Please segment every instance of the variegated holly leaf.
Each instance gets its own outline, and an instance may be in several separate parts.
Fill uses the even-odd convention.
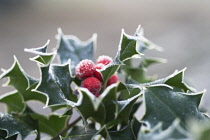
[[[208,119],[204,116],[204,114],[200,112],[198,108],[202,97],[205,91],[197,93],[189,93],[175,92],[172,87],[170,87],[166,85],[155,85],[146,87],[143,95],[144,97],[145,106],[146,110],[144,115],[143,120],[144,121],[148,123],[150,127],[154,127],[156,125],[160,122],[164,123],[163,124],[163,129],[165,129],[169,127],[176,118],[180,118],[180,123],[183,127],[184,126],[186,125],[186,121],[190,118],[194,118],[197,120],[204,120]]]
[[[70,62],[65,63],[67,64],[59,65],[50,65],[41,67],[41,79],[38,85],[35,90],[35,91],[43,94],[47,96],[47,99],[46,106],[53,106],[66,105],[66,100],[70,100],[74,101],[76,100],[76,96],[72,94],[71,88],[70,85],[73,79],[71,76],[70,67]]]
[[[16,134],[20,134],[22,139],[27,138],[25,137],[32,133],[37,132],[37,121],[33,120],[32,118],[27,115],[15,115],[17,114],[12,115],[0,113],[0,130],[4,130],[8,133],[7,134],[6,138],[9,137],[16,135]]]
[[[70,58],[71,60],[71,69],[74,75],[74,70],[76,66],[81,60],[85,59],[94,60],[94,53],[96,46],[96,39],[97,35],[95,34],[93,34],[92,38],[91,38],[87,41],[84,42],[80,40],[75,36],[71,35],[64,35],[61,30],[62,29],[58,29],[58,36],[57,34],[58,42],[57,51],[60,61],[62,64],[66,63]]]
[[[32,100],[36,100],[45,103],[46,101],[46,97],[43,95],[39,93],[31,91],[31,90],[35,88],[35,87],[38,83],[38,80],[35,79],[26,74],[25,72],[20,65],[16,57],[13,58],[15,59],[13,64],[12,67],[5,71],[0,75],[0,79],[7,77],[8,77],[8,82],[3,86],[12,86],[20,93],[21,93],[24,99],[24,101]]]
[[[192,140],[192,136],[191,138],[189,131],[188,133],[184,128],[180,127],[182,126],[178,123],[180,123],[178,119],[174,121],[171,126],[166,129],[167,130],[162,130],[161,125],[162,124],[158,124],[148,132],[140,132],[138,136],[138,140],[167,140],[171,139],[176,140]]]
[[[1,95],[0,98],[0,102],[6,104],[7,106],[7,113],[11,114],[12,113],[21,113],[25,110],[26,106],[26,105],[22,96],[18,91],[14,91],[6,94]]]
[[[31,60],[43,65],[47,65],[51,63],[54,58],[54,57],[56,54],[56,52],[51,53],[47,53],[47,48],[49,44],[50,40],[49,42],[49,39],[45,45],[41,47],[28,49],[23,49],[27,52],[29,52],[34,54],[38,56],[36,56],[30,59]]]

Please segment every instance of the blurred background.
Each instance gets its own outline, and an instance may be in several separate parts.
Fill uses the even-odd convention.
[[[78,36],[81,40],[85,41],[89,39],[93,33],[98,33],[96,57],[103,54],[113,56],[115,55],[120,38],[121,30],[123,27],[126,33],[133,35],[138,25],[141,24],[145,31],[145,37],[164,48],[163,52],[152,51],[145,54],[149,57],[159,57],[167,59],[169,63],[152,66],[148,72],[151,75],[158,74],[159,79],[165,77],[172,73],[177,69],[180,70],[187,67],[185,78],[188,83],[193,86],[199,91],[208,89],[201,103],[207,105],[207,110],[210,106],[210,85],[210,7],[210,1],[204,0],[196,1],[190,0],[180,1],[174,0],[170,1],[164,0],[134,0],[124,1],[120,0],[110,1],[101,1],[59,0],[0,0],[0,67],[6,69],[10,68],[14,61],[13,54],[17,57],[24,70],[30,75],[39,79],[39,71],[35,63],[31,63],[29,59],[32,55],[28,53],[24,52],[24,48],[40,47],[45,44],[48,39],[52,40],[50,41],[49,52],[56,46],[56,41],[55,36],[57,33],[57,28],[61,27],[64,33]],[[0,87],[0,95],[12,90],[12,88],[4,88]],[[4,111],[4,106],[0,103],[0,111]],[[6,83],[6,79],[0,81],[0,84]]]

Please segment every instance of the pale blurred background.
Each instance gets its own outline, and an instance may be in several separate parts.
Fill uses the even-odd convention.
[[[95,1],[65,0],[0,0],[0,67],[6,69],[10,68],[13,63],[13,55],[16,55],[20,63],[27,73],[39,79],[39,71],[36,64],[29,61],[29,59],[32,55],[24,52],[24,48],[40,47],[45,44],[48,39],[51,39],[49,51],[56,46],[56,41],[55,36],[57,32],[57,28],[61,27],[64,33],[78,36],[81,40],[85,41],[91,37],[94,32],[98,34],[96,57],[103,54],[107,55],[114,56],[116,52],[120,37],[121,29],[124,28],[125,32],[132,35],[139,24],[141,24],[145,31],[145,36],[152,41],[164,48],[164,52],[159,53],[154,51],[145,54],[149,57],[160,57],[168,59],[168,63],[156,65],[150,68],[149,75],[158,74],[159,78],[165,77],[174,72],[175,69],[180,70],[187,67],[185,75],[186,81],[195,87],[199,91],[208,89],[203,99],[202,104],[208,105],[206,108],[210,111],[210,92],[210,33],[210,1],[200,0],[201,1],[187,0],[183,1],[173,0],[169,1],[165,0],[134,0],[124,1],[122,0],[108,1],[93,0]],[[12,90],[11,88],[4,88],[0,87],[0,95]],[[2,104],[0,104],[0,111],[4,111]],[[2,80],[0,84],[4,84],[6,80]]]

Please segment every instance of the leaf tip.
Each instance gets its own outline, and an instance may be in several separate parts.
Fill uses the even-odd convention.
[[[59,26],[57,30],[59,35],[62,35],[63,33],[62,28],[61,30],[61,26],[60,28]]]

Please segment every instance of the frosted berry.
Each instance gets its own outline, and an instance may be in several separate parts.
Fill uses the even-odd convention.
[[[93,74],[95,71],[95,65],[91,60],[85,59],[81,61],[76,67],[76,77],[81,80],[86,78],[89,77],[93,76]]]
[[[107,83],[107,86],[109,86],[113,84],[118,82],[119,80],[117,76],[118,75],[112,75],[109,79]]]
[[[105,65],[108,65],[112,60],[112,58],[108,56],[104,55],[100,56],[99,56],[97,60],[97,64],[101,63]]]
[[[103,81],[103,79],[101,73],[98,71],[96,71],[102,69],[105,65],[101,63],[100,63],[95,66],[96,70],[93,75],[94,75],[94,78],[95,76],[98,80]]]
[[[104,66],[105,68],[105,64],[99,63],[95,65],[95,68],[99,70],[103,68]]]
[[[86,78],[82,83],[82,87],[87,88],[91,93],[95,94],[99,94],[100,91],[102,86],[101,83],[97,78],[93,77],[88,77],[90,78]]]

